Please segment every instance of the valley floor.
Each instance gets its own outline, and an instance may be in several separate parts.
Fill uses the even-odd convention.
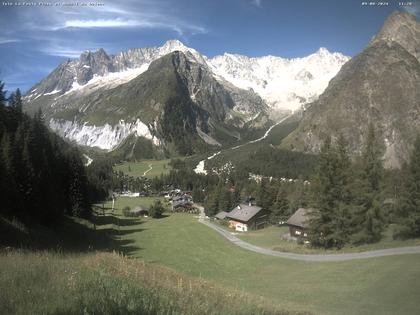
[[[419,298],[420,258],[419,254],[395,256],[340,262],[303,262],[266,256],[251,252],[233,245],[216,232],[199,223],[196,216],[184,214],[172,214],[160,219],[123,219],[117,227],[118,221],[104,220],[108,224],[98,225],[98,229],[115,230],[114,239],[122,252],[130,257],[137,258],[149,262],[163,265],[193,276],[215,281],[225,286],[267,298],[290,310],[306,310],[321,314],[416,314],[420,312]],[[121,208],[125,203],[124,198],[120,198],[116,204],[117,211],[114,215],[118,215]],[[109,212],[104,218],[112,216]]]
[[[301,311],[316,314],[419,314],[420,270],[420,254],[404,255],[338,262],[316,262],[298,261],[263,255],[235,246],[215,231],[198,222],[198,216],[186,214],[165,214],[161,219],[122,217],[122,208],[128,205],[150,205],[155,198],[117,198],[113,212],[111,203],[98,206],[94,224],[78,221],[69,227],[57,229],[57,233],[66,234],[68,243],[76,254],[23,253],[17,252],[0,253],[0,291],[8,294],[0,294],[0,313],[12,313],[23,314],[31,310],[38,314],[64,312],[75,314],[84,308],[87,313],[136,313],[149,314],[142,307],[149,308],[151,315],[154,307],[161,307],[160,311],[186,314],[216,314],[245,314],[273,314],[275,309],[291,312]],[[160,294],[167,279],[172,279],[171,272],[159,266],[168,267],[178,272],[165,295]],[[200,281],[208,281],[208,286],[191,295],[188,281],[193,281],[192,288]],[[167,296],[178,302],[182,295],[190,307],[168,301],[158,301],[159,296]],[[159,283],[145,291],[142,282],[151,278]],[[122,252],[127,258],[120,259],[102,252]],[[80,227],[78,239],[68,234],[71,229],[74,233],[76,224]],[[206,292],[213,292],[211,288],[219,291],[206,299]],[[157,279],[152,276],[160,273],[164,276]],[[82,270],[89,270],[93,272],[91,276]],[[180,287],[188,289],[184,294]],[[184,313],[182,307],[189,308]],[[146,279],[141,278],[147,273]]]

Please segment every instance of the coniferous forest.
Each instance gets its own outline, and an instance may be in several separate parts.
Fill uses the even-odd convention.
[[[1,204],[0,211],[2,215],[12,218],[17,218],[27,223],[36,222],[47,225],[57,221],[64,215],[89,217],[90,209],[88,195],[88,183],[85,169],[80,153],[77,149],[60,138],[45,127],[41,111],[32,118],[22,112],[22,101],[19,89],[8,98],[3,88],[4,84],[0,82],[0,184]]]

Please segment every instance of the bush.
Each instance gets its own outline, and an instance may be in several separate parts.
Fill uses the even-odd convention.
[[[161,201],[159,200],[155,200],[155,201],[151,207],[150,207],[149,211],[149,215],[154,218],[158,218],[162,216],[162,215],[165,210],[165,209]]]
[[[129,211],[131,210],[130,207],[127,206],[122,209],[122,214],[127,217],[133,216],[133,214]]]

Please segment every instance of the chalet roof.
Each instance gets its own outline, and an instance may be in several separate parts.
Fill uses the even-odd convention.
[[[251,206],[244,204],[240,204],[228,213],[227,213],[226,217],[231,219],[238,220],[243,222],[247,222],[251,219],[262,210],[262,208],[257,206]]]
[[[178,201],[173,201],[172,206],[175,208],[181,206],[187,205],[191,205],[193,203],[187,200],[176,200]]]
[[[220,212],[215,215],[216,218],[221,220],[225,219],[228,214],[227,212],[223,211]]]
[[[139,213],[144,211],[148,211],[148,209],[141,207],[143,206],[140,206],[136,207],[130,210],[130,213]]]
[[[299,226],[297,227],[307,228],[309,224],[308,225],[307,215],[312,209],[299,208],[288,220],[287,223],[288,225]]]

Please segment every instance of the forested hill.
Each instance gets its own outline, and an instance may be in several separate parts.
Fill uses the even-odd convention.
[[[64,215],[88,216],[90,209],[87,194],[87,182],[84,165],[80,154],[77,149],[64,141],[45,127],[40,112],[32,118],[21,112],[21,98],[19,90],[12,94],[7,101],[3,85],[0,81],[0,198],[1,202],[0,215],[9,218],[15,218],[26,223],[36,222],[43,224],[50,224],[57,221]]]

